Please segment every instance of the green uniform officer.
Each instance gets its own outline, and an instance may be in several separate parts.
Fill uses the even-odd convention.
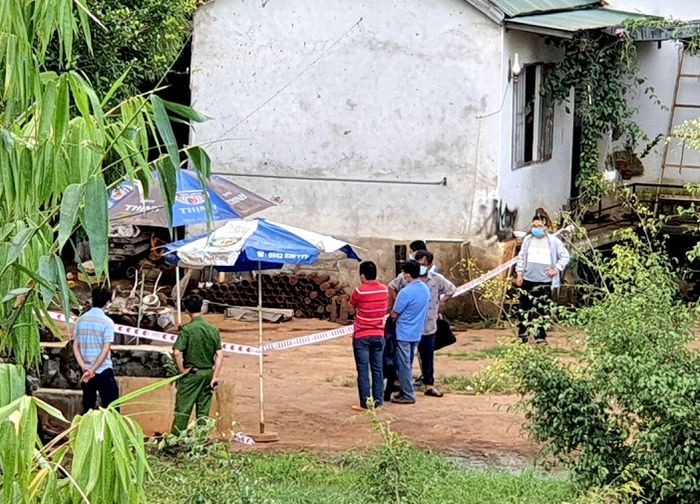
[[[196,405],[196,418],[207,417],[211,407],[213,389],[217,388],[219,375],[223,360],[223,355],[220,336],[218,328],[204,319],[201,313],[203,299],[199,296],[194,295],[184,299],[184,306],[191,319],[189,323],[183,326],[174,345],[174,354],[179,370],[185,375],[179,380],[176,397],[175,412],[172,431],[175,435],[186,430],[192,410]]]

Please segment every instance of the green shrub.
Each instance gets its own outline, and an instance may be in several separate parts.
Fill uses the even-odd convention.
[[[692,312],[678,300],[678,282],[665,255],[628,232],[623,243],[614,247],[611,259],[597,261],[605,288],[598,292],[591,305],[573,314],[571,321],[580,325],[585,334],[584,358],[580,364],[562,364],[549,353],[523,347],[508,355],[507,360],[523,401],[529,429],[535,440],[544,444],[546,453],[571,467],[582,485],[613,488],[638,484],[641,494],[652,502],[698,502],[700,497],[700,360],[697,353],[687,349],[687,343],[692,340]]]

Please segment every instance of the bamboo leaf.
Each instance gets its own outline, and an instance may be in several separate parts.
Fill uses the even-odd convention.
[[[180,165],[180,160],[177,143],[170,120],[164,105],[164,101],[156,95],[151,95],[151,101],[153,109],[155,123],[158,133],[162,139],[173,166],[177,169]]]
[[[9,291],[2,299],[2,303],[7,302],[12,300],[20,296],[25,295],[31,291],[31,288],[23,287],[16,288]]]
[[[208,182],[211,174],[211,160],[207,153],[200,146],[194,146],[187,149],[187,154],[195,168],[202,188],[206,188]],[[209,191],[205,190],[203,191],[207,220],[207,232],[211,231],[212,214],[213,216]]]
[[[128,75],[131,71],[131,66],[125,70],[120,77],[114,82],[102,100],[101,105],[103,108],[107,106],[112,98],[123,84],[124,81]]]
[[[159,175],[165,201],[164,205],[167,212],[169,225],[172,226],[173,214],[173,204],[175,200],[175,196],[177,189],[176,168],[171,164],[171,159],[166,157],[160,159],[155,162],[156,168]]]
[[[205,150],[198,146],[187,147],[186,151],[190,160],[196,169],[204,179],[207,182],[211,176],[211,159]]]
[[[42,410],[46,413],[55,418],[67,423],[70,423],[64,416],[61,411],[47,403],[35,397],[32,398],[38,408]]]
[[[56,277],[59,289],[59,296],[63,313],[66,318],[66,321],[70,321],[71,312],[70,295],[70,290],[68,286],[63,262],[59,256],[55,256],[53,257],[56,267]],[[69,326],[70,322],[68,322]]]
[[[116,408],[121,406],[142,395],[147,394],[171,384],[183,376],[184,375],[177,375],[166,379],[158,381],[120,397],[111,403],[110,402],[109,408]]]
[[[101,176],[97,176],[90,179],[86,186],[85,194],[84,217],[83,224],[89,240],[91,255],[94,265],[97,278],[101,277],[103,273],[107,271],[108,253],[108,236],[109,230],[107,189],[104,180]]]
[[[12,364],[0,363],[0,406],[5,406],[22,397],[25,393],[25,373],[23,368]]]
[[[72,234],[78,215],[78,211],[83,190],[82,185],[78,184],[70,184],[65,190],[61,201],[58,239],[59,249],[63,248],[65,244]]]
[[[52,127],[54,123],[56,109],[57,91],[56,81],[51,80],[45,86],[43,99],[41,108],[39,128],[38,132],[39,136],[38,140],[41,142],[49,136]]]
[[[19,231],[12,240],[7,260],[5,265],[5,269],[14,263],[22,254],[29,243],[37,228],[27,227]]]
[[[40,290],[44,306],[47,307],[51,304],[55,294],[56,278],[57,273],[56,264],[52,257],[44,255],[40,257],[39,262],[39,271],[38,269],[39,276],[44,282],[41,286],[41,290]]]
[[[70,108],[69,107],[69,86],[66,78],[61,78],[58,87],[58,92],[56,104],[56,109],[54,125],[54,142],[61,142],[67,131],[69,123]]]
[[[163,104],[168,110],[188,119],[192,121],[200,123],[205,122],[211,119],[211,118],[199,112],[192,107],[168,101],[163,100]]]

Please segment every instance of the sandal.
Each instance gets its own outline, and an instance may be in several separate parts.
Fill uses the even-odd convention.
[[[424,395],[433,397],[437,397],[439,398],[444,396],[444,394],[438,390],[432,387],[427,389],[424,393]]]

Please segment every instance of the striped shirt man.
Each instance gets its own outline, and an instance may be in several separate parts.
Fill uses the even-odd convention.
[[[357,339],[371,337],[383,337],[386,317],[388,309],[389,295],[387,286],[375,280],[371,280],[363,283],[355,289],[351,297],[350,302],[356,309],[354,324],[354,338]]]
[[[76,323],[75,334],[75,338],[79,345],[80,353],[88,367],[92,367],[102,353],[105,344],[110,344],[114,342],[114,323],[104,312],[101,308],[92,308],[81,316]],[[112,367],[111,353],[106,358],[95,372],[98,374]]]

